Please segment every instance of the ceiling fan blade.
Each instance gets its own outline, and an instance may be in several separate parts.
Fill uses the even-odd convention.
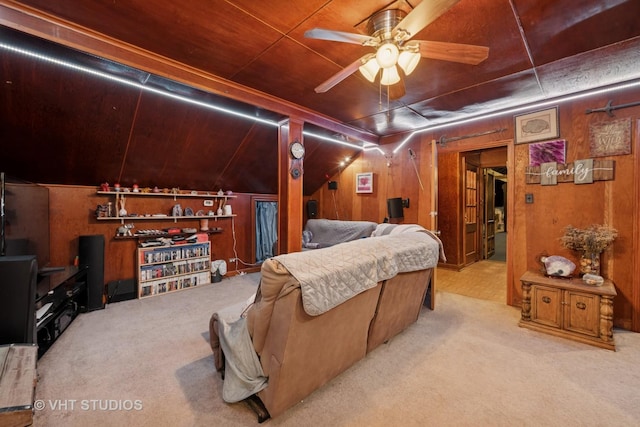
[[[333,41],[350,43],[362,45],[375,39],[369,36],[355,33],[351,33],[339,31],[336,31],[318,28],[305,31],[304,35],[306,38],[310,38]]]
[[[363,62],[362,62],[366,55],[365,56],[355,61],[346,67],[315,88],[315,93],[322,93],[326,92],[333,87],[345,79],[359,69]]]
[[[429,24],[434,21],[445,12],[460,0],[423,0],[400,22],[399,22],[393,30],[394,35],[399,33],[407,34],[401,39],[406,40],[414,36]]]
[[[406,93],[405,85],[404,83],[404,79],[401,77],[400,81],[397,83],[393,85],[388,86],[388,95],[390,100],[396,100],[402,98]]]
[[[422,57],[441,60],[463,63],[467,64],[476,65],[488,58],[489,48],[484,46],[432,41],[413,41],[419,43],[419,50]]]

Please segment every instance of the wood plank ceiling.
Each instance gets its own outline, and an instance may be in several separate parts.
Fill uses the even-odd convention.
[[[412,38],[489,46],[489,58],[477,66],[423,58],[415,71],[405,79],[406,93],[401,99],[381,102],[379,87],[356,72],[324,94],[314,93],[315,87],[370,50],[364,46],[305,38],[303,32],[315,27],[366,34],[366,20],[378,10],[397,8],[410,12],[420,0],[269,0],[193,0],[181,2],[166,0],[106,0],[53,2],[49,0],[0,0],[0,57],[3,89],[0,98],[1,170],[35,182],[92,185],[108,181],[131,185],[233,190],[238,192],[277,193],[277,128],[198,105],[194,101],[224,107],[275,123],[286,118],[289,110],[316,114],[316,120],[306,120],[305,131],[340,139],[382,141],[391,136],[492,111],[640,78],[640,0],[461,0]],[[345,156],[357,156],[358,149],[332,144],[308,134],[303,192],[310,194],[325,182]],[[198,82],[136,64],[120,52],[127,50],[189,70],[191,76],[204,76],[216,83],[207,88]],[[17,52],[15,47],[65,61],[139,84],[126,85]],[[82,42],[86,38],[100,39],[103,47]],[[190,102],[167,97],[158,93],[178,94]]]

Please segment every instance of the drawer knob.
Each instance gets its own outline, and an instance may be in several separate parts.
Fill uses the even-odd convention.
[[[551,298],[547,296],[543,296],[545,297],[542,297],[542,302],[547,303],[547,304],[551,302]]]
[[[577,302],[576,305],[577,308],[581,310],[585,310],[586,308],[586,304],[582,302]]]

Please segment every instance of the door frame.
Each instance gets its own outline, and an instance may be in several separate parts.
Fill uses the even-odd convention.
[[[507,139],[492,141],[485,141],[480,138],[466,139],[462,142],[458,141],[449,142],[444,146],[438,146],[439,153],[457,153],[502,147],[507,147],[507,182],[515,182],[514,170],[515,160],[515,149],[513,139]],[[513,298],[515,291],[515,286],[519,286],[519,281],[516,281],[513,276],[513,252],[514,244],[513,240],[515,233],[515,222],[513,213],[507,216],[506,229],[510,231],[507,234],[506,262],[507,274],[507,290],[506,304],[513,305]],[[507,185],[507,212],[514,213],[515,190],[514,185]]]

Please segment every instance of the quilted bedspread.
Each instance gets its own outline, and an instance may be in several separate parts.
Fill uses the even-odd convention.
[[[299,252],[273,257],[280,263],[300,282],[304,311],[310,315],[319,315],[342,303],[365,290],[375,287],[378,282],[389,279],[400,273],[421,270],[436,267],[441,251],[441,243],[427,233],[419,232],[406,233],[361,239],[313,251]]]

